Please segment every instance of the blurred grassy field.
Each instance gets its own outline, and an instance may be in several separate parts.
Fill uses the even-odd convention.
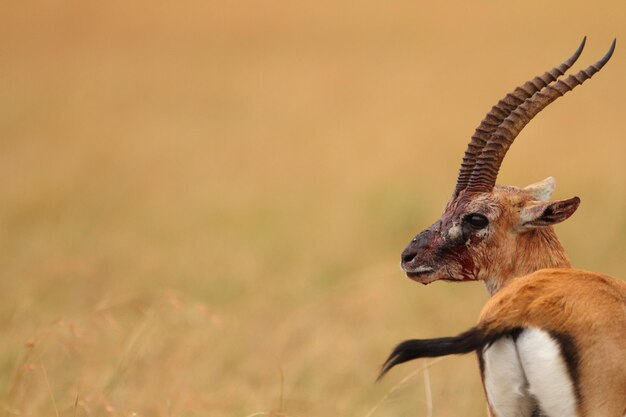
[[[433,222],[451,192],[461,157],[471,132],[492,104],[516,85],[568,57],[585,33],[590,38],[577,69],[598,59],[617,36],[617,53],[601,74],[545,111],[525,130],[505,161],[500,182],[523,185],[554,174],[560,182],[556,197],[580,196],[584,202],[576,215],[558,229],[574,265],[625,277],[626,146],[623,129],[626,58],[626,5],[617,1],[591,5],[587,2],[415,2],[283,1],[184,2],[174,6],[161,2],[116,2],[19,2],[4,4],[0,24],[0,402],[4,416],[391,416],[428,415],[424,376],[419,372],[394,389],[403,378],[425,365],[419,361],[394,370],[382,383],[373,384],[379,365],[395,343],[405,338],[450,335],[471,326],[487,296],[482,284],[419,286],[404,278],[398,267],[399,254],[412,235]],[[484,416],[485,405],[474,357],[447,358],[429,368],[434,416]]]

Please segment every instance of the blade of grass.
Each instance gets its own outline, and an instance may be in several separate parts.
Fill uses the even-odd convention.
[[[429,368],[444,359],[446,357],[442,357],[436,359],[429,363],[424,365],[421,369],[417,369],[412,372],[406,376],[390,389],[368,413],[365,417],[372,417],[379,407],[385,402],[403,385],[408,381],[421,372]]]
[[[433,417],[433,408],[432,393],[430,381],[430,377],[428,367],[429,367],[426,361],[424,361],[422,370],[423,372],[426,403],[427,412],[426,415],[428,417]]]
[[[42,357],[39,358],[40,362],[40,365],[49,394],[53,405],[56,417],[60,417],[55,397],[51,387],[46,369],[44,365]]]

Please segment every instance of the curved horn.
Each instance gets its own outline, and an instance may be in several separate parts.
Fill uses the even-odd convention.
[[[545,87],[528,98],[508,115],[502,123],[498,126],[488,142],[483,148],[477,159],[467,187],[467,191],[490,191],[494,186],[499,169],[506,153],[516,137],[534,116],[555,100],[592,77],[610,60],[615,48],[616,40],[613,40],[610,49],[599,61],[585,69],[562,80],[558,80],[554,83]]]
[[[586,35],[574,54],[561,64],[544,73],[543,75],[537,76],[523,85],[516,88],[513,92],[509,93],[496,104],[480,123],[471,139],[465,152],[459,173],[454,193],[455,196],[468,186],[474,166],[483,148],[487,143],[495,130],[511,112],[534,94],[552,82],[556,81],[562,75],[576,62],[583,50],[586,40]]]

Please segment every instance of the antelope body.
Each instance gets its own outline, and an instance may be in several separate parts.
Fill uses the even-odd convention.
[[[490,417],[555,417],[559,416],[594,417],[626,417],[626,282],[611,277],[572,268],[552,227],[572,215],[581,203],[578,197],[556,201],[548,201],[555,187],[554,179],[550,178],[523,188],[495,184],[500,165],[513,140],[530,120],[551,102],[590,78],[609,61],[615,46],[615,40],[606,56],[588,68],[564,79],[560,79],[579,57],[585,44],[584,39],[575,54],[560,65],[519,87],[494,106],[476,130],[465,153],[455,190],[440,219],[413,239],[402,254],[402,268],[410,278],[424,284],[438,280],[457,281],[483,280],[492,296],[483,309],[475,327],[457,336],[434,339],[408,340],[398,345],[383,366],[381,377],[396,365],[420,357],[430,357],[473,352],[477,352]]]

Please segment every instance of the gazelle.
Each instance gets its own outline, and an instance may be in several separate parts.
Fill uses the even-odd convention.
[[[615,40],[603,59],[576,74],[560,79],[579,57],[585,44],[584,38],[577,51],[562,64],[515,89],[496,104],[477,128],[465,152],[455,190],[440,219],[413,239],[402,254],[401,266],[409,278],[424,284],[438,280],[457,281],[483,280],[492,296],[485,306],[475,327],[455,337],[405,341],[395,348],[383,366],[381,377],[396,365],[417,358],[477,352],[489,415],[496,417],[576,416],[581,417],[621,417],[626,415],[626,282],[596,273],[572,269],[552,226],[570,217],[580,205],[579,197],[556,201],[548,201],[556,185],[552,177],[524,188],[496,185],[496,178],[505,154],[523,127],[547,105],[593,76],[608,62],[615,48]]]

